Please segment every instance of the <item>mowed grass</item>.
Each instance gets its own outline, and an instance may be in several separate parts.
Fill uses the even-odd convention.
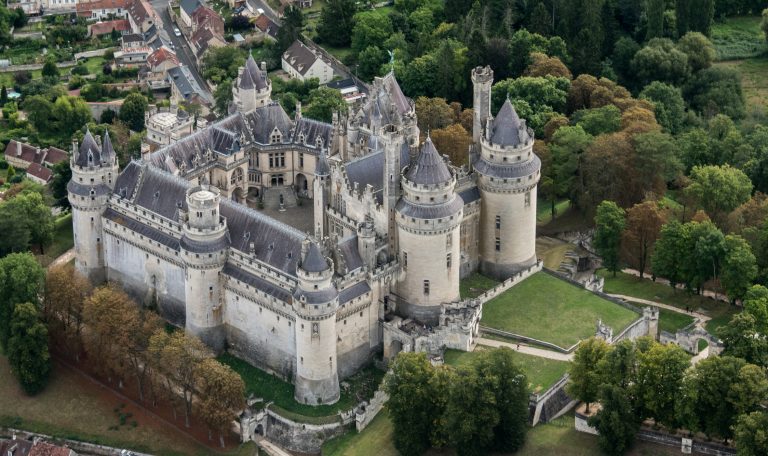
[[[681,289],[674,289],[667,285],[619,272],[615,277],[605,270],[601,270],[597,273],[605,277],[604,292],[611,294],[620,294],[658,302],[682,309],[690,308],[691,310],[699,312],[712,319],[704,326],[709,332],[716,335],[717,328],[728,323],[737,310],[733,305],[702,296],[690,294]]]
[[[537,202],[537,224],[544,224],[549,223],[552,219],[552,202],[540,199]],[[555,202],[555,217],[563,213],[570,205],[570,200],[566,199],[563,199]]]
[[[688,315],[666,309],[660,308],[659,311],[659,329],[669,332],[674,334],[677,330],[682,329],[694,322],[694,318]]]
[[[355,456],[359,455],[396,456],[400,455],[393,445],[393,429],[392,422],[387,407],[385,406],[363,432],[359,433],[353,430],[343,435],[330,440],[323,444],[321,454],[324,456]]]
[[[158,455],[205,455],[213,452],[195,443],[192,438],[181,433],[170,426],[155,420],[140,422],[137,427],[119,426],[119,430],[109,430],[108,427],[120,425],[115,409],[122,403],[113,396],[99,393],[100,387],[67,368],[55,365],[50,382],[44,390],[32,398],[23,393],[10,371],[6,356],[0,356],[0,425],[14,427],[63,438],[91,442],[121,448],[127,448]],[[228,454],[253,454],[253,448],[249,445],[237,452]],[[122,411],[137,413],[133,405],[129,403]]]
[[[592,456],[601,454],[598,445],[597,436],[579,432],[574,429],[574,416],[571,412],[549,423],[538,425],[528,430],[525,445],[514,456]],[[392,456],[399,455],[392,442],[393,427],[390,415],[385,408],[364,431],[358,434],[355,430],[340,437],[330,440],[323,445],[322,456]],[[629,456],[671,456],[680,454],[679,449],[666,447],[645,442],[636,441],[632,448],[625,454]],[[446,456],[456,454],[450,450],[429,450],[425,456]]]
[[[371,366],[363,369],[353,376],[345,380],[350,386],[349,391],[342,390],[341,397],[337,403],[330,405],[314,405],[301,404],[294,399],[294,385],[251,365],[244,361],[230,354],[224,354],[216,358],[221,362],[227,364],[241,376],[246,386],[246,392],[258,398],[263,398],[266,403],[271,401],[279,408],[279,412],[287,417],[298,421],[312,423],[320,423],[334,421],[339,411],[346,411],[357,405],[359,396],[371,397],[383,378],[384,373]]]
[[[597,320],[600,319],[617,333],[639,317],[637,313],[602,298],[590,292],[543,272],[539,272],[531,276],[485,304],[481,323],[486,326],[546,341],[567,348],[582,340],[594,335]]]
[[[720,62],[716,62],[715,65],[735,69],[740,72],[742,89],[746,100],[748,109],[754,106],[764,111],[768,105],[768,77],[768,55],[764,54],[762,57],[743,60],[736,60]]]
[[[38,256],[39,260],[43,266],[46,266],[58,257],[73,247],[73,234],[72,215],[69,213],[58,217],[54,222],[54,237],[52,242],[45,249],[45,254]]]
[[[526,375],[528,381],[529,391],[534,392],[545,391],[561,378],[565,373],[569,363],[525,354],[514,351],[510,351],[514,360]],[[457,367],[468,365],[477,355],[478,351],[489,350],[498,350],[495,348],[490,348],[482,346],[478,346],[474,352],[467,352],[449,349],[445,351],[444,356],[446,364]]]
[[[762,55],[768,52],[768,44],[760,27],[761,18],[758,16],[730,17],[721,23],[713,23],[711,40],[715,47],[718,60],[726,60],[741,59],[755,57]]]
[[[500,283],[496,280],[483,275],[477,272],[474,272],[468,277],[460,281],[460,297],[463,299],[474,298],[497,285]]]

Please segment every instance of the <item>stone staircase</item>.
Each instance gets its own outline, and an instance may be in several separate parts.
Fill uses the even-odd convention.
[[[283,207],[293,207],[297,206],[297,196],[292,186],[278,186],[276,187],[265,187],[262,196],[264,208],[273,209],[280,209],[280,196],[282,195]]]

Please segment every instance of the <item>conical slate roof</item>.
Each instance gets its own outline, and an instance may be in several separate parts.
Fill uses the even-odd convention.
[[[330,167],[327,160],[324,147],[320,152],[318,157],[318,161],[315,170],[315,175],[320,176],[328,176],[330,173]]]
[[[77,166],[86,167],[99,165],[101,162],[101,149],[89,130],[87,130],[82,143],[79,148],[75,163]]]
[[[328,263],[319,248],[315,242],[311,242],[306,256],[302,262],[301,267],[304,271],[311,272],[321,272],[327,270],[329,267]]]
[[[109,131],[107,130],[104,137],[101,150],[101,157],[103,162],[110,163],[114,160],[115,156],[115,152],[109,136]]]
[[[267,74],[261,70],[251,54],[245,63],[245,68],[241,76],[239,83],[239,87],[242,89],[250,89],[254,88],[260,90],[267,88]]]
[[[434,146],[429,135],[419,154],[414,163],[410,166],[406,175],[406,179],[415,184],[430,185],[447,182],[451,180],[452,176],[446,164]]]
[[[517,146],[529,140],[530,136],[524,123],[519,117],[516,111],[508,98],[507,99],[493,121],[491,135],[491,143],[505,146]]]

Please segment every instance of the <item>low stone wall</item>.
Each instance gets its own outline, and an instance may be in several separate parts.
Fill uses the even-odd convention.
[[[679,346],[689,353],[695,355],[699,354],[698,342],[702,339],[706,340],[709,346],[710,354],[720,354],[724,349],[723,343],[717,338],[702,328],[694,327],[689,327],[679,330],[675,334],[665,331],[660,331],[659,341],[662,343],[671,343]]]
[[[542,422],[546,423],[557,418],[572,408],[578,402],[568,396],[564,389],[569,380],[569,374],[566,373],[561,379],[544,392],[540,393],[532,393],[529,400],[529,409],[531,426],[534,426]]]
[[[299,423],[286,418],[267,408],[265,416],[264,436],[278,445],[290,451],[305,453],[319,453],[324,442],[329,439],[345,433],[354,418],[341,419],[337,422],[326,424],[317,424]]]
[[[569,347],[565,348],[549,342],[518,334],[481,325],[480,328],[481,332],[505,337],[511,339],[548,348],[563,353],[571,353],[579,346],[579,342]]]
[[[659,430],[643,427],[638,432],[635,437],[639,440],[646,441],[666,446],[679,448],[682,453],[684,448],[691,448],[694,454],[699,454],[719,456],[729,456],[736,455],[735,448],[727,446],[714,442],[708,442],[687,438],[680,435],[672,434]],[[577,431],[597,435],[599,434],[597,430],[587,424],[587,417],[578,412],[575,415],[575,421],[574,426]]]
[[[122,449],[73,440],[57,438],[50,436],[12,428],[0,427],[0,437],[15,438],[23,440],[27,440],[35,438],[60,446],[65,446],[73,450],[77,453],[100,456],[120,456]],[[132,451],[132,454],[139,456],[152,456],[147,454]]]
[[[378,390],[374,393],[374,397],[368,402],[363,402],[358,408],[356,412],[356,430],[360,432],[365,429],[381,410],[386,402],[388,401],[389,397],[383,390]]]
[[[498,296],[515,285],[521,282],[530,276],[544,269],[542,260],[538,260],[537,263],[527,268],[516,273],[511,277],[499,284],[476,297],[475,299],[484,303]]]

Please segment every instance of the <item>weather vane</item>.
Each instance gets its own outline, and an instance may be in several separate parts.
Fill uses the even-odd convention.
[[[391,72],[394,73],[394,71],[395,55],[394,50],[387,50],[388,53],[390,57],[389,63],[391,68]]]

